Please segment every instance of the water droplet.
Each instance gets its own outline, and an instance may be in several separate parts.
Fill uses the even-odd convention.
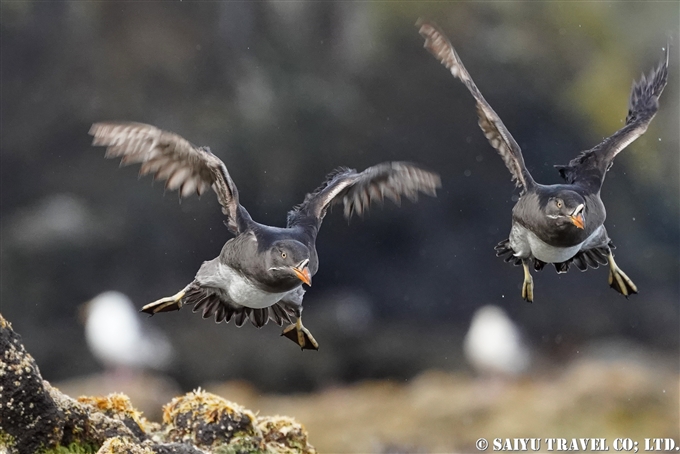
[[[471,176],[471,171],[468,169],[467,169],[463,172],[465,174],[463,175],[467,177]]]

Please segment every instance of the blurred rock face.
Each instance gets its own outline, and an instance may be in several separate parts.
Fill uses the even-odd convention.
[[[478,309],[473,316],[470,328],[464,339],[464,351],[466,358],[476,371],[484,375],[514,377],[528,370],[530,363],[530,353],[522,339],[520,331],[503,309],[497,306],[488,305]]]
[[[82,199],[71,194],[62,193],[47,196],[34,205],[23,209],[13,218],[10,228],[11,241],[15,243],[20,247],[30,250],[39,250],[62,245],[81,246],[86,244],[98,235],[94,217]]]
[[[439,198],[395,209],[390,205],[348,225],[337,210],[327,215],[317,244],[323,264],[305,298],[305,319],[326,349],[314,358],[279,343],[278,330],[211,326],[190,313],[152,319],[174,337],[181,359],[171,372],[186,390],[210,380],[246,379],[267,390],[307,390],[335,382],[384,377],[409,378],[428,368],[463,368],[461,341],[476,307],[512,296],[529,339],[548,348],[559,334],[565,356],[575,353],[581,343],[603,335],[629,337],[654,348],[677,350],[678,292],[678,88],[677,68],[671,71],[664,104],[647,134],[618,157],[603,188],[609,231],[620,249],[615,258],[642,290],[640,296],[624,303],[606,285],[606,269],[559,276],[547,269],[540,278],[552,301],[523,307],[516,288],[519,271],[493,257],[493,246],[506,237],[514,196],[508,170],[478,128],[473,98],[425,51],[414,23],[418,15],[435,20],[447,32],[477,84],[522,147],[527,165],[539,181],[558,182],[553,164],[565,163],[621,126],[632,79],[656,62],[669,30],[678,30],[676,4],[667,3],[644,9],[584,2],[525,4],[509,9],[499,3],[451,2],[404,5],[397,2],[212,2],[44,3],[6,2],[3,6],[2,162],[0,166],[2,311],[20,330],[49,380],[96,372],[75,316],[76,306],[104,288],[122,289],[138,303],[147,303],[185,286],[203,261],[216,255],[229,237],[213,193],[181,202],[147,180],[138,181],[136,169],[120,169],[90,145],[89,126],[96,120],[144,121],[181,134],[195,144],[209,146],[226,164],[252,217],[267,224],[283,225],[288,211],[331,170],[341,165],[360,168],[391,159],[421,162],[444,177]],[[325,303],[345,287],[370,303],[338,304],[337,312],[324,313]],[[631,24],[645,33],[626,33]]]

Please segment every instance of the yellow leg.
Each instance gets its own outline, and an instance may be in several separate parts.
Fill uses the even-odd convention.
[[[299,316],[295,324],[290,324],[283,330],[282,335],[290,339],[301,347],[302,350],[309,349],[318,350],[319,345],[309,330],[302,325],[301,316]]]
[[[529,303],[533,302],[533,279],[530,273],[528,260],[522,260],[522,264],[524,272],[524,279],[522,287],[522,298]]]
[[[633,294],[637,294],[638,290],[636,286],[632,281],[615,263],[613,256],[610,251],[608,258],[610,269],[608,281],[610,286],[618,292],[627,297]]]
[[[182,299],[186,293],[186,288],[172,296],[159,299],[155,301],[144,306],[140,311],[148,314],[153,315],[160,312],[164,312],[173,311],[181,309],[182,305]]]

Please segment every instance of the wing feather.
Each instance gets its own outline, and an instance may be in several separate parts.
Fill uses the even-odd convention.
[[[591,185],[595,188],[599,188],[604,180],[605,175],[613,163],[614,157],[645,132],[659,108],[659,98],[667,83],[668,71],[669,46],[666,45],[664,59],[645,77],[644,73],[638,81],[633,83],[629,100],[629,108],[624,127],[593,148],[582,152],[565,166],[557,166],[562,177],[569,183],[581,182]]]
[[[436,196],[436,189],[442,185],[439,175],[423,169],[413,164],[404,162],[387,162],[373,166],[358,174],[354,169],[342,168],[337,169],[328,175],[326,181],[317,189],[306,196],[304,201],[290,212],[288,216],[288,228],[310,222],[319,227],[329,206],[342,202],[344,206],[344,215],[348,219],[355,213],[361,216],[366,212],[373,201],[382,202],[386,197],[399,204],[401,196],[405,196],[411,200],[415,201],[419,192],[432,196]]]
[[[460,58],[451,44],[444,34],[435,24],[420,20],[416,24],[420,26],[419,32],[425,39],[424,47],[438,59],[452,74],[456,78],[462,81],[476,100],[479,125],[488,141],[499,153],[517,186],[521,188],[523,192],[529,190],[535,183],[524,162],[520,147],[516,142],[499,117],[484,98],[464,66]]]
[[[155,180],[166,180],[166,189],[173,190],[179,189],[180,197],[186,197],[195,192],[200,196],[209,186],[213,188],[224,213],[227,217],[227,227],[236,235],[243,230],[243,215],[239,200],[238,191],[223,162],[206,147],[196,147],[180,136],[146,124],[127,122],[103,122],[93,124],[89,132],[93,137],[93,146],[107,146],[105,157],[110,158],[121,157],[121,165],[141,163],[140,176],[153,173]]]

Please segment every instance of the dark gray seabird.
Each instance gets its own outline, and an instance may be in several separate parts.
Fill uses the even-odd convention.
[[[156,180],[167,180],[165,189],[178,190],[181,198],[194,193],[201,194],[212,187],[227,218],[225,223],[234,237],[224,245],[219,256],[202,264],[193,281],[176,294],[145,305],[141,311],[150,314],[178,310],[184,305],[193,305],[194,313],[202,309],[203,318],[214,316],[217,323],[232,320],[240,328],[248,319],[258,328],[264,326],[270,319],[280,326],[286,321],[289,325],[285,327],[282,334],[295,342],[303,349],[318,349],[318,343],[302,323],[303,283],[309,285],[319,265],[315,242],[320,226],[329,206],[342,202],[346,219],[356,213],[361,216],[375,199],[382,202],[386,197],[398,203],[403,195],[415,202],[419,191],[434,197],[440,184],[439,176],[408,162],[387,162],[371,167],[360,173],[348,168],[339,168],[328,175],[325,182],[289,212],[285,229],[256,223],[239,201],[238,191],[223,162],[206,147],[196,147],[180,136],[146,124],[106,122],[93,124],[89,132],[94,137],[93,145],[107,146],[106,158],[122,157],[121,165],[141,163],[140,175],[153,173]],[[298,320],[292,324],[291,317]]]
[[[513,209],[510,237],[496,246],[497,255],[516,265],[522,264],[524,271],[522,297],[529,302],[533,302],[533,282],[528,265],[532,259],[535,270],[539,271],[548,263],[553,263],[558,273],[566,273],[573,262],[581,271],[609,264],[609,285],[626,297],[637,292],[637,287],[616,264],[611,251],[614,247],[604,227],[606,212],[600,197],[600,190],[606,173],[611,166],[616,155],[637,138],[644,133],[658,109],[658,100],[667,82],[668,58],[668,45],[665,50],[665,57],[656,68],[633,85],[629,102],[629,108],[624,127],[593,148],[582,152],[566,166],[556,166],[566,184],[544,185],[535,182],[525,165],[520,148],[498,116],[481,94],[448,39],[434,24],[419,20],[420,33],[425,39],[424,47],[434,55],[457,78],[463,82],[476,100],[479,124],[486,137],[501,156],[520,190],[520,197]]]

